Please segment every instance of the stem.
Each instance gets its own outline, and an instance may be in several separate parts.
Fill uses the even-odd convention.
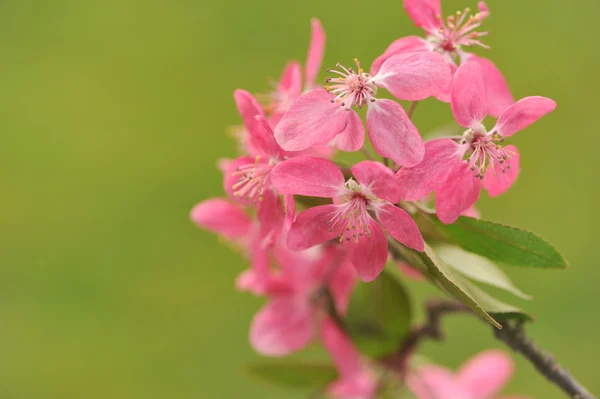
[[[376,158],[373,154],[368,148],[364,147],[362,147],[360,151],[363,153],[368,160],[375,161],[376,159]]]
[[[535,366],[538,371],[550,381],[557,385],[566,393],[574,399],[596,399],[596,397],[591,393],[572,376],[569,371],[562,367],[550,353],[544,351],[527,336],[523,327],[523,322],[517,323],[504,323],[501,330],[495,329],[495,334],[498,339],[504,342],[516,352],[520,353]]]
[[[418,100],[412,102],[408,111],[407,114],[410,120],[411,119],[412,119],[413,114],[419,102]]]

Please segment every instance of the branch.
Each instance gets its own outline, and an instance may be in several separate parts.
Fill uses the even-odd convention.
[[[504,342],[516,352],[520,353],[535,366],[536,369],[550,381],[557,385],[566,393],[574,399],[596,399],[596,397],[577,381],[570,373],[570,372],[561,366],[552,355],[544,351],[527,336],[523,327],[523,322],[517,323],[503,323],[503,329],[494,329],[495,334],[498,339]]]

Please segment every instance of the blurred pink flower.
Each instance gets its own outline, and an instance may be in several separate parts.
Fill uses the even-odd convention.
[[[328,386],[327,393],[335,398],[342,399],[369,399],[374,398],[377,392],[377,381],[374,375],[364,363],[360,355],[350,340],[338,326],[334,324],[330,319],[323,324],[322,335],[323,344],[332,357],[339,374],[339,378]]]
[[[438,94],[447,88],[451,79],[450,71],[442,56],[436,53],[415,53],[398,55],[390,58],[384,63],[376,76],[371,76],[363,70],[356,59],[357,71],[338,65],[339,70],[329,71],[339,76],[328,80],[331,86],[326,86],[327,90],[315,89],[303,95],[294,102],[274,130],[276,139],[283,149],[290,151],[301,151],[316,145],[332,144],[344,151],[355,151],[361,148],[364,142],[364,127],[358,114],[352,110],[353,105],[359,108],[368,105],[367,126],[370,139],[375,149],[380,155],[387,157],[404,166],[410,166],[419,163],[423,156],[423,144],[419,133],[402,108],[397,102],[386,99],[377,99],[375,95],[379,87],[387,88],[396,98],[404,100],[419,100]]]
[[[303,250],[328,241],[338,237],[348,251],[350,260],[363,280],[370,281],[376,278],[384,267],[388,257],[387,240],[380,223],[392,237],[409,247],[420,251],[424,251],[424,242],[416,223],[405,211],[393,205],[399,200],[398,190],[393,172],[382,164],[370,161],[364,161],[352,166],[352,172],[357,180],[351,178],[346,182],[341,170],[333,162],[320,158],[306,156],[291,159],[276,166],[273,170],[271,179],[273,184],[280,193],[289,195],[293,194],[326,198],[335,198],[340,203],[314,207],[298,214],[290,229],[287,241],[289,248],[293,250]],[[370,215],[369,210],[376,215],[377,221]]]
[[[495,350],[488,350],[477,355],[465,363],[456,374],[443,367],[432,365],[423,366],[408,375],[407,380],[408,386],[418,399],[503,399],[526,399],[521,396],[497,397],[498,393],[508,381],[513,373],[514,367],[512,360],[508,355],[501,351]]]
[[[483,20],[489,16],[489,10],[484,2],[478,2],[479,12],[471,16],[468,8],[461,12],[448,16],[445,20],[442,16],[440,0],[404,0],[404,7],[416,26],[422,28],[427,35],[426,39],[415,36],[404,37],[395,41],[386,49],[384,53],[373,62],[371,73],[376,74],[387,59],[395,55],[412,52],[432,51],[441,53],[454,72],[458,65],[470,60],[479,63],[482,69],[485,83],[487,87],[489,107],[488,111],[491,116],[497,117],[514,102],[506,81],[496,66],[489,60],[464,51],[464,47],[478,46],[486,49],[490,48],[479,40],[488,33],[477,31]],[[438,97],[442,101],[449,102],[449,86],[448,90]]]
[[[326,287],[330,290],[338,312],[344,314],[348,305],[350,294],[356,281],[356,274],[348,262],[343,250],[335,245],[299,253],[293,252],[282,246],[274,248],[274,254],[280,267],[279,272],[272,274],[265,292],[270,301],[254,316],[250,331],[250,342],[257,352],[266,356],[285,356],[305,347],[317,336],[323,322],[328,316],[320,297],[323,293],[322,289]]]
[[[463,135],[460,143],[448,138],[431,140],[425,144],[425,155],[422,163],[414,167],[401,169],[397,176],[402,197],[407,200],[417,200],[426,196],[432,191],[436,191],[436,209],[439,219],[444,223],[452,223],[478,200],[482,186],[492,196],[500,195],[512,185],[519,173],[519,153],[514,146],[501,146],[504,139],[527,127],[541,117],[553,111],[557,105],[553,100],[539,96],[523,98],[503,112],[493,129],[488,132],[482,124],[488,109],[486,89],[483,79],[480,64],[473,62],[467,62],[458,69],[454,77],[451,102],[454,117],[458,124],[468,129]]]

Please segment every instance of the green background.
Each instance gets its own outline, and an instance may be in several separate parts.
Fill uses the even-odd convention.
[[[358,57],[367,65],[395,38],[417,32],[397,0],[360,1],[122,0],[5,0],[0,3],[0,176],[2,180],[0,250],[0,398],[145,398],[305,398],[307,393],[289,391],[250,380],[241,370],[244,363],[257,357],[247,343],[248,324],[262,301],[234,291],[234,279],[245,263],[211,234],[198,230],[188,221],[189,208],[202,199],[223,194],[216,159],[235,155],[235,146],[225,133],[228,126],[240,123],[231,95],[236,87],[262,93],[269,89],[269,77],[277,78],[288,59],[305,59],[311,16],[320,17],[328,34],[326,67]],[[599,182],[597,122],[600,60],[597,35],[591,30],[600,21],[600,8],[595,0],[574,3],[561,0],[489,0],[492,16],[484,25],[492,33],[484,41],[493,47],[489,54],[506,75],[516,99],[528,95],[546,95],[558,101],[558,110],[510,140],[522,151],[522,174],[510,192],[492,201],[484,197],[479,204],[485,217],[536,231],[554,243],[571,260],[568,271],[506,269],[522,289],[536,298],[532,303],[513,301],[538,317],[529,332],[544,347],[554,352],[592,391],[600,392],[598,373],[600,315],[597,296],[600,273],[597,262]],[[448,342],[424,346],[423,354],[453,367],[477,351],[496,345],[489,328],[476,320],[458,316],[447,321]],[[518,373],[506,391],[543,399],[563,397],[522,359],[517,359]],[[430,99],[419,106],[414,119],[423,133],[452,120],[449,108]],[[424,284],[409,283],[418,298],[440,293]],[[475,1],[444,1],[445,11],[476,5]]]

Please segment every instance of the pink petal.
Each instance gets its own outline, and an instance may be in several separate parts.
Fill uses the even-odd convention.
[[[399,201],[399,188],[394,174],[391,169],[378,162],[370,161],[363,161],[356,164],[352,167],[352,174],[360,184],[368,187],[372,193],[380,199],[384,199],[390,202],[395,203]]]
[[[249,164],[253,164],[257,161],[253,158],[247,156],[243,156],[231,161],[222,164],[224,177],[223,186],[224,190],[229,198],[239,203],[247,204],[251,203],[251,201],[239,198],[234,195],[233,185],[239,181],[239,176],[236,176],[235,174],[239,167]]]
[[[459,67],[454,75],[452,86],[451,99],[451,105],[455,120],[462,126],[466,128],[478,128],[481,123],[486,116],[488,111],[487,94],[480,65],[476,62],[466,62]]]
[[[252,94],[244,90],[239,89],[234,92],[234,97],[238,110],[243,118],[244,124],[248,130],[251,128],[254,123],[254,117],[258,115],[263,116],[265,115],[263,110],[261,106]]]
[[[327,392],[331,397],[341,399],[367,399],[374,398],[378,390],[378,383],[375,377],[370,374],[366,371],[350,376],[342,377],[328,385]]]
[[[321,23],[316,17],[311,20],[312,31],[307,59],[305,67],[306,77],[306,83],[308,87],[312,86],[319,73],[324,54],[326,36]]]
[[[450,68],[442,55],[436,52],[415,52],[411,53],[394,55],[386,60],[381,67],[378,73],[373,79],[377,85],[385,88],[393,94],[397,99],[413,101],[420,100],[443,93],[448,87],[452,79]]]
[[[474,206],[472,206],[463,212],[461,215],[473,218],[478,219],[481,217],[480,211]],[[484,186],[485,184],[485,177],[484,179]]]
[[[269,250],[265,249],[258,238],[251,240],[249,251],[250,249],[250,254],[251,268],[241,274],[236,281],[236,288],[241,291],[246,291],[258,296],[267,294],[267,289],[273,276],[271,275],[269,259]]]
[[[251,219],[245,212],[225,199],[217,198],[213,198],[204,201],[198,204],[191,210],[190,217],[193,222],[199,227],[221,235],[228,239],[232,239],[244,237],[250,232],[251,226]]]
[[[436,212],[438,217],[443,223],[448,224],[454,223],[462,213],[474,205],[477,201],[480,195],[482,184],[481,180],[475,176],[475,172],[472,172],[467,162],[460,162],[454,169],[442,187],[436,191]]]
[[[377,214],[379,221],[385,229],[394,239],[410,248],[420,251],[424,251],[424,243],[423,238],[414,220],[403,210],[389,203],[382,206],[379,210]]]
[[[454,168],[456,164],[460,163],[462,159],[461,147],[451,139],[443,138],[429,141],[425,145],[425,154],[423,160],[419,165],[409,168],[402,168],[397,174],[398,185],[400,189],[400,198],[411,201],[422,199],[430,193],[441,187],[448,176]]]
[[[494,169],[488,168],[484,176],[483,184],[488,193],[491,197],[495,197],[505,192],[516,180],[518,176],[520,167],[520,155],[516,147],[511,145],[504,148],[514,154],[509,159],[505,161],[505,165],[500,165],[496,160],[494,163]],[[506,168],[506,165],[510,165],[510,169]],[[501,172],[504,168],[505,173]]]
[[[450,371],[444,368],[431,365],[420,367],[416,372],[409,374],[406,380],[407,385],[412,392],[416,395],[417,399],[443,399],[470,398],[469,392],[464,389],[456,380]]]
[[[295,151],[304,150],[312,146],[326,144],[330,142],[335,136],[344,131],[351,113],[347,111],[340,104],[331,102],[334,96],[323,89],[315,89],[303,95],[295,101],[275,129],[275,137],[280,146],[287,151]]]
[[[283,156],[283,152],[275,140],[273,131],[269,125],[269,123],[265,117],[261,116],[255,116],[254,118],[255,122],[250,130],[249,140],[251,145],[258,153],[258,155],[264,156],[268,158],[280,158]]]
[[[479,1],[478,4],[480,20],[482,20],[488,17],[489,17],[490,11],[489,13],[489,9],[484,1]]]
[[[262,239],[262,245],[265,247],[271,247],[277,243],[284,225],[285,215],[281,200],[277,194],[269,188],[263,192],[262,200],[258,202],[257,209],[257,217],[260,223],[260,236]]]
[[[468,59],[479,64],[480,65],[487,92],[488,114],[493,117],[498,118],[502,113],[505,110],[515,102],[507,83],[503,75],[493,62],[487,59],[471,54]]]
[[[373,76],[377,75],[381,67],[386,60],[392,56],[399,54],[412,52],[425,51],[429,51],[429,43],[424,39],[417,36],[408,36],[399,39],[391,43],[381,56],[378,57],[372,64],[370,73]]]
[[[404,7],[410,18],[412,19],[416,26],[421,28],[428,32],[432,32],[440,26],[440,21],[438,17],[441,16],[441,7],[440,0],[404,0]]]
[[[328,223],[331,220],[336,209],[336,205],[324,205],[311,208],[298,214],[288,233],[287,242],[289,249],[295,251],[304,250],[333,239],[337,237],[337,233],[330,231],[330,227]]]
[[[326,198],[331,198],[339,195],[344,188],[345,179],[339,167],[331,161],[321,158],[306,156],[293,158],[280,163],[274,167],[270,174],[272,183],[279,193],[284,194],[294,194],[308,196],[314,196]]]
[[[556,107],[556,103],[552,100],[548,98],[537,96],[522,98],[510,107],[500,116],[494,129],[496,131],[504,137],[508,137],[525,128],[536,121],[543,116],[553,111]]]
[[[379,155],[389,158],[401,165],[410,167],[420,163],[423,158],[424,152],[424,146],[420,135],[417,129],[399,104],[392,100],[384,99],[379,99],[369,104],[367,115],[367,124],[369,136],[376,151]]]
[[[488,350],[472,358],[461,367],[457,375],[457,382],[466,390],[470,393],[470,397],[477,398],[490,398],[495,396],[509,380],[513,373],[514,369],[514,365],[510,356],[503,352],[498,350]]]
[[[360,355],[347,335],[330,319],[326,319],[323,324],[321,330],[323,345],[332,358],[333,362],[341,376],[351,376],[361,372],[362,368]]]
[[[357,274],[352,264],[347,260],[347,256],[345,256],[335,275],[331,277],[330,284],[330,289],[337,309],[340,314],[345,314],[346,311],[349,304],[349,300],[357,281]]]
[[[253,319],[250,331],[250,341],[255,350],[265,356],[279,357],[288,355],[305,347],[313,337],[313,328],[311,311],[308,302],[301,302],[290,296],[276,297],[258,312]]]
[[[364,128],[362,120],[356,112],[349,112],[348,117],[347,124],[344,130],[335,137],[330,144],[331,145],[336,147],[343,151],[350,152],[359,150],[364,145]]]
[[[300,96],[302,92],[302,76],[301,67],[299,63],[295,61],[292,61],[287,64],[281,77],[276,91],[278,95],[285,99],[289,99],[294,100]]]
[[[375,279],[381,272],[385,266],[388,256],[388,250],[386,237],[382,230],[376,222],[369,218],[370,236],[364,235],[356,243],[354,240],[344,241],[344,245],[349,252],[349,259],[355,267],[360,278],[364,281],[369,282]]]
[[[284,195],[284,205],[286,217],[285,220],[285,225],[287,229],[289,229],[295,219],[296,215],[296,205],[294,196],[287,194],[289,195]]]

